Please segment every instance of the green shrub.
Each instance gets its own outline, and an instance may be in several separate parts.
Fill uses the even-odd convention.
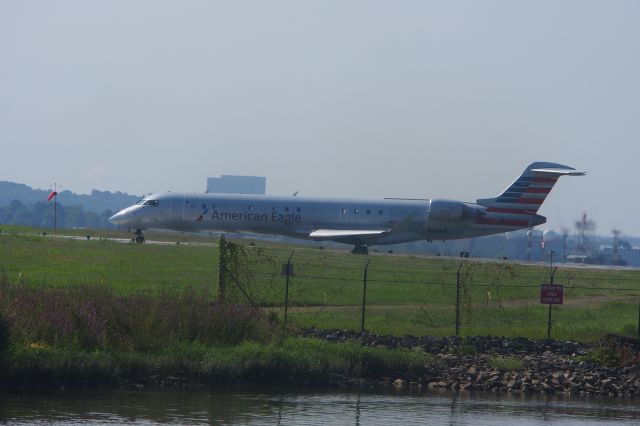
[[[8,357],[7,381],[9,388],[24,389],[34,388],[57,389],[61,387],[108,387],[121,385],[125,383],[156,383],[169,377],[178,378],[189,383],[216,384],[245,382],[250,383],[304,383],[327,384],[335,380],[342,382],[346,378],[385,378],[406,374],[420,375],[438,361],[434,356],[420,351],[366,347],[354,342],[333,343],[313,339],[289,337],[281,341],[266,344],[253,341],[246,341],[231,345],[213,345],[200,342],[180,342],[167,347],[161,352],[117,351],[87,351],[83,349],[70,347],[49,347],[45,345],[16,345]]]
[[[634,365],[640,363],[640,353],[629,346],[617,341],[615,337],[607,336],[602,340],[597,348],[580,359],[589,361],[602,366],[614,367]]]

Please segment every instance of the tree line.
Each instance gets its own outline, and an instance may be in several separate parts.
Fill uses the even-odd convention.
[[[54,207],[53,202],[49,203],[42,201],[27,205],[18,200],[12,200],[9,205],[0,208],[0,223],[3,224],[50,228],[54,228]],[[92,228],[96,229],[115,228],[107,219],[115,213],[110,210],[105,210],[100,214],[90,211],[86,211],[80,206],[68,206],[58,203],[57,205],[56,220],[58,228]]]

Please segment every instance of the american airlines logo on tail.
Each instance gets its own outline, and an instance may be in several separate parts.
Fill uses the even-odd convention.
[[[488,207],[486,211],[489,215],[478,219],[477,224],[525,227],[529,227],[544,223],[547,219],[536,214],[560,176],[570,175],[575,177],[586,174],[564,165],[544,162],[537,162],[529,165],[520,177],[513,182],[502,194],[495,198],[477,200],[478,204]]]

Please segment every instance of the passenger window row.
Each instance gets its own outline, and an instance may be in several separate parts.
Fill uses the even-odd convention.
[[[354,214],[359,214],[360,212],[361,211],[357,208],[354,208],[353,210]],[[372,210],[370,209],[366,209],[366,213],[367,215],[371,215],[372,214]],[[378,210],[378,215],[383,215],[383,210]],[[344,213],[346,213],[345,211]]]
[[[158,200],[147,200],[143,205],[151,205],[158,206]],[[371,215],[375,212],[371,209],[367,209],[363,212],[367,215]],[[361,213],[360,208],[354,208],[353,213],[357,215]],[[283,210],[286,212],[292,211],[294,210],[286,205]],[[347,211],[347,208],[341,208],[341,215],[346,215]],[[301,213],[302,211],[301,207],[296,207],[294,212]],[[250,211],[254,211],[254,206],[250,205],[246,207]],[[384,214],[384,211],[381,209],[376,212],[380,216]],[[208,208],[207,204],[202,203],[201,206],[203,210]],[[274,212],[278,211],[278,207],[274,206],[271,208]],[[319,211],[321,213],[325,213],[325,208],[320,208]],[[216,210],[216,205],[212,203],[211,208]],[[191,209],[195,208],[195,204],[191,202]],[[190,204],[189,200],[185,200],[185,204]],[[312,213],[313,212],[313,208],[309,208],[309,212]]]

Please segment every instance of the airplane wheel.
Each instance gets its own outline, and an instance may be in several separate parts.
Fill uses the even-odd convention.
[[[354,248],[351,252],[354,254],[360,254],[367,255],[368,253],[368,247],[365,245],[358,245],[354,247]]]
[[[141,244],[145,242],[145,238],[144,235],[140,229],[136,230],[136,234],[135,239],[134,239],[136,243]]]

